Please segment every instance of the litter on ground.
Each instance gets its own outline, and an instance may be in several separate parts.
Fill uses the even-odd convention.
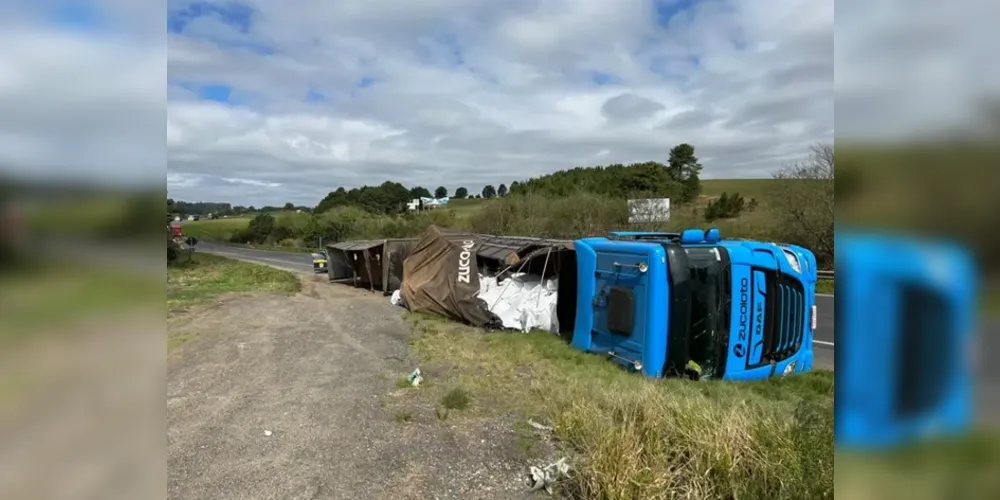
[[[408,377],[408,381],[410,385],[416,387],[422,382],[423,378],[420,370],[418,366]]]
[[[566,462],[566,458],[564,457],[557,461],[542,468],[533,466],[529,468],[528,484],[530,491],[537,491],[544,489],[551,495],[557,482],[563,479],[570,478],[569,473],[570,467]]]
[[[553,426],[549,426],[536,422],[530,418],[528,421],[529,425],[538,430],[543,431],[550,432],[554,430]]]

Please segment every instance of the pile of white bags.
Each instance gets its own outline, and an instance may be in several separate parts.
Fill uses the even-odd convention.
[[[534,329],[558,333],[557,302],[558,279],[548,279],[543,282],[539,277],[521,273],[513,273],[509,278],[499,282],[495,277],[480,276],[480,291],[479,296],[502,321],[505,328],[515,329],[525,332]]]
[[[479,298],[485,301],[490,310],[501,319],[504,327],[525,332],[535,329],[557,333],[559,328],[557,314],[557,301],[558,279],[549,279],[544,282],[537,276],[520,273],[513,273],[505,280],[498,282],[497,278],[480,274],[480,285]],[[390,298],[390,304],[407,307],[400,291],[396,289]]]

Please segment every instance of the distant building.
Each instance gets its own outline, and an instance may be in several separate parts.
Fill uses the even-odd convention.
[[[439,198],[422,197],[414,199],[407,203],[407,210],[420,210],[435,209],[448,206],[449,197]]]

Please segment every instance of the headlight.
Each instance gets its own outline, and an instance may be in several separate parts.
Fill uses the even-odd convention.
[[[801,274],[802,272],[801,266],[797,256],[792,251],[783,249],[783,253],[788,263],[796,272]]]
[[[783,372],[783,375],[786,376],[794,372],[796,364],[796,361],[793,360],[792,362],[787,365],[786,366]]]

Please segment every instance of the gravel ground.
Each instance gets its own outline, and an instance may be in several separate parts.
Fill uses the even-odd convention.
[[[402,320],[402,312],[380,295],[320,282],[320,277],[304,277],[303,292],[291,297],[261,295],[223,298],[211,304],[170,314],[169,331],[193,337],[168,359],[167,411],[168,427],[168,498],[191,500],[202,499],[501,499],[529,497],[523,481],[527,466],[513,429],[513,417],[436,419],[433,402],[421,397],[418,389],[399,389],[396,383],[418,364],[408,355],[409,330]]]

